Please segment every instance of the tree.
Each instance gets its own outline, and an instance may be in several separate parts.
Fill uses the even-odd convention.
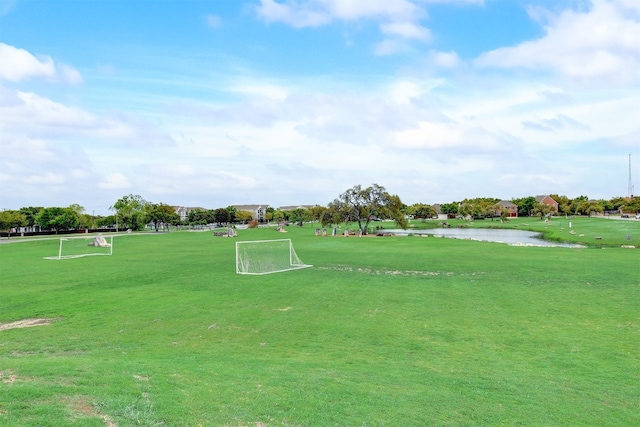
[[[273,221],[274,217],[275,208],[271,207],[267,207],[266,212],[266,220],[269,221]]]
[[[322,218],[324,214],[327,209],[327,207],[317,205],[313,206],[309,209],[309,210],[311,214],[311,220],[316,221],[321,221]]]
[[[219,208],[214,211],[214,219],[217,224],[221,226],[230,223],[230,219],[231,217],[230,213],[227,209],[223,208]]]
[[[144,220],[146,215],[145,208],[148,202],[138,195],[129,194],[116,201],[110,208],[110,210],[116,210],[116,221],[119,222],[119,228],[129,228],[133,230],[139,230],[143,228],[145,224]]]
[[[459,213],[466,216],[470,216],[475,219],[480,219],[494,216],[495,206],[500,200],[495,198],[475,198],[473,199],[467,199],[463,200],[459,210]]]
[[[72,208],[50,207],[42,210],[38,216],[37,221],[43,229],[55,230],[57,234],[61,230],[76,229],[79,224],[78,214]]]
[[[238,210],[240,211],[236,211],[235,216],[236,220],[242,223],[247,223],[253,219],[253,215],[252,212],[244,210]]]
[[[312,218],[312,212],[308,209],[301,208],[297,208],[290,211],[289,216],[289,220],[295,224],[301,226],[306,222],[310,221]]]
[[[187,222],[192,225],[202,225],[211,224],[215,222],[215,211],[211,210],[196,209],[190,211],[187,218]]]
[[[334,220],[340,218],[346,222],[353,221],[357,222],[361,233],[366,234],[370,222],[376,218],[390,219],[394,219],[401,228],[406,229],[407,225],[405,217],[401,210],[404,206],[398,196],[389,194],[384,187],[374,184],[372,186],[364,189],[359,185],[347,190],[336,199],[329,204],[328,210],[332,212],[327,217]]]
[[[25,226],[30,227],[34,227],[39,224],[37,222],[37,217],[40,212],[45,208],[41,207],[24,207],[19,210],[20,213],[24,215],[26,222]]]
[[[532,196],[527,197],[523,198],[512,199],[512,203],[518,206],[518,216],[522,217],[526,216],[530,216],[533,214],[533,210],[536,203],[536,198]]]
[[[558,203],[558,214],[570,214],[571,212],[571,201],[567,196],[563,195],[562,196],[557,194],[550,194],[549,197],[550,197]]]
[[[98,216],[96,219],[96,225],[98,228],[102,228],[113,227],[116,223],[116,219],[114,215],[111,215],[107,216]]]
[[[421,218],[425,219],[432,218],[437,215],[436,211],[432,206],[422,203],[416,203],[408,207],[407,213],[415,218]]]
[[[544,203],[536,202],[533,207],[531,211],[531,215],[540,217],[540,219],[542,219],[552,213],[552,207]]]
[[[27,225],[27,221],[25,215],[19,211],[11,210],[0,211],[0,230],[5,230],[9,231],[9,236],[12,228],[22,227]]]
[[[228,206],[226,208],[229,213],[229,222],[232,223],[236,222],[237,220],[236,216],[237,210],[234,206]]]
[[[455,202],[451,202],[453,203],[446,203],[441,205],[441,212],[444,214],[451,215],[455,215],[458,213],[459,207],[459,203]]]
[[[273,216],[272,220],[278,222],[278,223],[284,221],[285,219],[285,214],[282,210],[278,209],[273,212]]]
[[[575,198],[571,200],[568,209],[565,213],[572,213],[575,215],[580,215],[581,209],[581,203],[586,202],[590,199],[587,196],[583,195],[580,196]]]
[[[624,204],[621,207],[622,211],[628,213],[640,213],[640,196],[635,196],[625,200]]]
[[[76,213],[79,221],[78,226],[80,228],[91,228],[93,220],[91,216],[85,213],[85,208],[78,204],[71,204],[68,208]]]
[[[145,220],[146,223],[153,223],[155,229],[157,233],[160,225],[166,226],[168,231],[168,225],[173,223],[174,224],[179,221],[179,216],[171,206],[161,203],[157,204],[148,204],[147,206]]]

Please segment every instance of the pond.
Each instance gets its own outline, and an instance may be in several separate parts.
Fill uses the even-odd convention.
[[[399,236],[418,235],[426,235],[440,237],[492,242],[503,243],[516,246],[534,246],[557,247],[579,248],[584,246],[578,244],[562,243],[547,241],[542,239],[540,233],[522,230],[500,229],[443,228],[439,229],[417,230],[385,230],[388,232]]]

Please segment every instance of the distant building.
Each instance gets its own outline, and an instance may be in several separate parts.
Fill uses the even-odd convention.
[[[538,203],[541,203],[550,206],[555,213],[559,213],[559,204],[552,198],[548,195],[540,195],[535,198]]]
[[[515,204],[509,201],[501,200],[503,201],[499,201],[496,205],[500,210],[504,210],[506,212],[506,216],[509,217],[518,217],[518,206]]]

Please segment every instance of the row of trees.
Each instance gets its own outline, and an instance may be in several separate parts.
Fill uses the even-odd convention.
[[[551,193],[550,197],[558,203],[557,211],[549,205],[540,202],[532,196],[510,200],[517,206],[518,216],[531,216],[543,218],[548,215],[581,215],[590,216],[595,214],[612,213],[633,213],[640,212],[640,197],[625,198],[617,197],[610,200],[592,200],[585,196],[581,196],[571,199],[566,196]],[[443,204],[441,208],[442,213],[479,218],[485,218],[507,215],[507,210],[499,206],[500,199],[492,198],[473,198],[451,203]]]
[[[232,206],[208,210],[192,210],[183,223],[172,206],[162,203],[150,203],[138,195],[129,194],[117,200],[110,209],[115,214],[107,216],[95,216],[87,214],[82,206],[75,204],[68,207],[26,207],[19,210],[7,210],[0,212],[0,231],[28,227],[59,231],[73,229],[114,227],[121,229],[139,230],[152,223],[156,230],[181,225],[246,223],[253,220],[251,212],[239,210]],[[358,185],[345,191],[325,207],[317,205],[310,208],[300,208],[288,211],[271,208],[267,208],[266,217],[268,221],[287,222],[301,225],[306,222],[316,221],[325,226],[347,222],[354,222],[362,232],[366,233],[373,221],[384,219],[394,219],[400,227],[406,227],[406,217],[433,218],[438,213],[433,206],[421,202],[408,206],[402,203],[399,196],[390,194],[380,185],[374,184],[366,189]],[[640,197],[623,198],[617,197],[610,200],[591,200],[584,195],[573,199],[561,195],[553,194],[549,196],[558,203],[557,213],[549,206],[539,202],[532,196],[510,200],[517,206],[518,216],[575,215],[590,215],[608,212],[620,212],[633,213],[640,212]],[[500,198],[474,198],[440,205],[440,212],[449,215],[478,218],[492,218],[507,215],[507,211],[499,206]]]

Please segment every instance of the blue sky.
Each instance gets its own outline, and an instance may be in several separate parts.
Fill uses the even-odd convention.
[[[378,183],[407,203],[444,203],[474,197],[512,198],[551,193],[605,199],[628,195],[629,153],[634,184],[640,180],[640,3],[635,0],[520,1],[516,0],[265,0],[230,1],[208,0],[0,0],[0,209],[17,209],[24,206],[67,206],[76,202],[95,214],[109,214],[109,206],[126,194],[138,194],[151,202],[215,208],[236,204],[267,203],[273,206],[328,203],[351,186]]]

